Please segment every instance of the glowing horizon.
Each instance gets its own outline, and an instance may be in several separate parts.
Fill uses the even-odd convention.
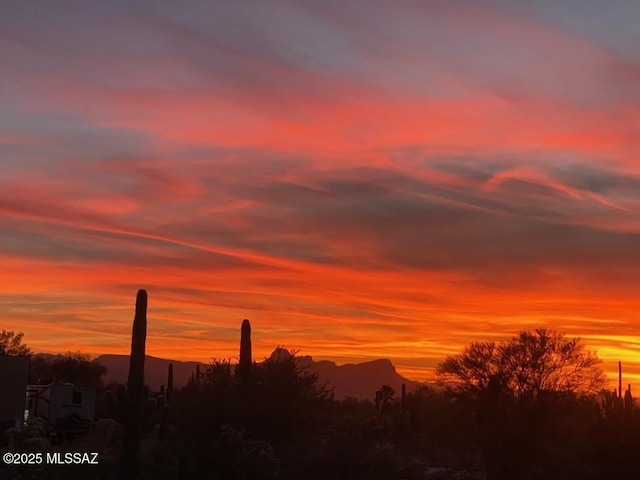
[[[149,291],[149,356],[201,361],[237,355],[241,319],[252,320],[255,359],[266,357],[278,344],[342,364],[388,357],[402,374],[417,380],[429,378],[436,364],[472,341],[507,339],[522,330],[545,326],[584,340],[617,386],[617,360],[623,361],[624,383],[640,389],[638,312],[640,283],[640,90],[639,7],[620,1],[612,4],[505,2],[349,2],[297,5],[285,0],[270,3],[144,2],[82,2],[39,5],[8,1],[0,7],[0,260],[0,329],[23,331],[31,349],[49,352],[128,353],[134,296],[139,287]]]

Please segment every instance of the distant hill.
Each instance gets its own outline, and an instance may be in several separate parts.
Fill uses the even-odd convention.
[[[173,363],[174,382],[174,386],[179,387],[185,386],[189,378],[195,370],[196,366],[199,362],[185,362],[154,357],[150,356],[146,356],[145,363],[145,383],[154,391],[159,391],[161,385],[167,386],[168,364]],[[93,360],[100,363],[108,369],[104,379],[105,383],[115,381],[119,383],[126,383],[128,376],[130,359],[128,355],[113,355],[109,354],[99,356]],[[203,372],[205,364],[200,363]]]
[[[422,384],[410,380],[397,373],[394,365],[387,359],[382,359],[356,364],[347,364],[339,366],[331,361],[313,361],[312,356],[301,357],[300,365],[308,365],[310,369],[319,375],[321,381],[326,383],[334,389],[336,399],[341,399],[345,397],[352,397],[360,399],[373,399],[376,391],[383,385],[388,385],[394,389],[399,399],[401,389],[401,384],[405,384],[408,392]]]
[[[321,381],[326,383],[330,388],[334,388],[335,398],[340,399],[347,397],[352,397],[360,399],[373,399],[375,391],[385,384],[391,386],[399,396],[402,383],[405,383],[408,391],[422,384],[410,380],[397,373],[391,361],[387,359],[382,359],[356,364],[348,364],[339,366],[330,361],[315,361],[309,356],[302,356],[299,363],[319,375]],[[168,364],[173,362],[174,376],[174,386],[179,387],[186,385],[188,379],[195,370],[198,362],[184,362],[147,356],[145,363],[145,383],[149,385],[152,390],[159,390],[161,385],[166,385]],[[113,381],[120,383],[125,383],[127,379],[129,366],[129,355],[101,355],[94,360],[101,363],[107,368],[105,383]],[[286,350],[278,348],[271,355],[289,355]],[[199,363],[203,372],[206,364]]]

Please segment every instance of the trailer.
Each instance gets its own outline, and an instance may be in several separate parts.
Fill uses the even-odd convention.
[[[25,422],[31,418],[41,418],[45,423],[50,434],[55,435],[61,435],[77,433],[85,433],[92,430],[95,411],[96,390],[92,387],[78,386],[68,383],[53,383],[46,385],[28,385],[26,391]]]

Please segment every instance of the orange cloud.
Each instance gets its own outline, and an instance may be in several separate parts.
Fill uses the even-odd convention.
[[[238,16],[230,3],[213,12],[204,4],[185,9],[152,8],[143,2],[135,18],[116,5],[80,7],[64,17],[45,6],[39,16],[17,6],[0,24],[7,39],[0,46],[0,66],[14,66],[2,78],[0,194],[0,316],[9,328],[25,330],[25,340],[37,350],[127,353],[135,290],[147,287],[150,296],[148,353],[183,360],[236,356],[240,319],[252,319],[256,358],[264,357],[279,343],[317,357],[351,362],[389,356],[409,377],[429,378],[435,365],[473,340],[508,338],[520,329],[544,325],[581,336],[600,353],[610,374],[621,359],[632,382],[640,373],[635,363],[638,250],[640,191],[637,68],[617,33],[604,43],[598,31],[577,32],[548,21],[531,6],[506,8],[465,5],[401,6],[381,12],[379,6],[346,6],[338,12],[323,5],[296,9],[277,3],[267,8],[256,4],[257,16]],[[556,5],[558,20],[572,13]],[[115,22],[95,24],[107,15]]]

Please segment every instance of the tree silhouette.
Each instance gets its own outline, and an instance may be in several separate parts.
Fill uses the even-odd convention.
[[[498,345],[492,342],[474,343],[467,347],[458,355],[450,356],[437,367],[437,373],[445,378],[458,381],[463,387],[472,390],[487,390],[491,377],[498,376],[509,390],[519,397],[535,396],[544,391],[551,392],[598,393],[606,384],[606,376],[599,366],[600,361],[594,352],[585,351],[585,347],[580,338],[569,339],[556,331],[540,328],[532,332],[523,331],[505,343]]]
[[[488,480],[555,478],[585,478],[583,459],[588,458],[588,443],[583,440],[590,435],[588,424],[592,425],[597,417],[589,405],[595,405],[593,397],[606,383],[605,375],[599,367],[600,362],[595,353],[587,351],[579,338],[570,339],[554,331],[541,328],[533,331],[522,331],[508,341],[498,344],[492,342],[474,343],[464,349],[460,354],[448,357],[436,370],[443,377],[457,381],[467,391],[474,405]]]
[[[17,333],[13,331],[2,330],[0,333],[0,355],[7,356],[30,356],[32,353],[30,349],[26,345],[22,344],[23,332],[19,332]]]
[[[100,387],[102,383],[102,376],[107,372],[107,368],[100,363],[91,360],[90,356],[86,354],[78,352],[68,352],[63,355],[58,355],[49,359],[38,359],[38,361],[32,360],[31,368],[32,372],[32,380],[37,381],[40,379],[48,379],[54,382],[68,382],[78,385],[82,385],[94,387]]]
[[[495,342],[475,342],[464,348],[460,354],[452,356],[448,356],[445,361],[437,366],[436,370],[437,374],[446,378],[456,380],[464,387],[470,390],[487,390],[491,377],[498,374],[501,367],[499,350]]]

